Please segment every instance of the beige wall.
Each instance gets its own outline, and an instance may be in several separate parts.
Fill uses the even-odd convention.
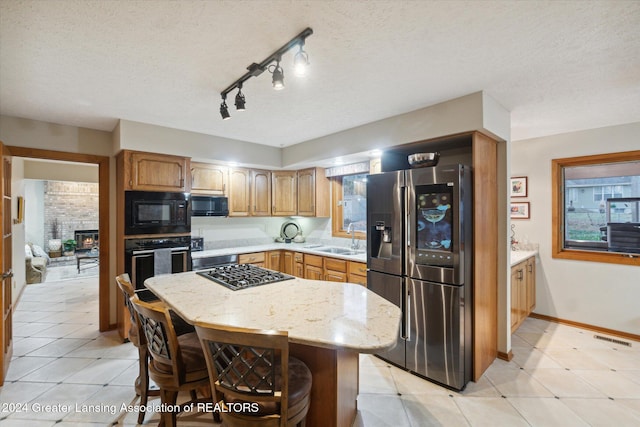
[[[98,183],[98,165],[81,164],[69,162],[56,162],[24,159],[24,179],[48,180]]]
[[[640,123],[628,124],[513,142],[511,148],[511,176],[528,176],[529,197],[522,200],[531,202],[531,220],[514,220],[517,239],[521,241],[526,240],[540,243],[540,260],[536,286],[537,294],[536,313],[640,335],[640,310],[637,305],[640,300],[640,268],[633,266],[555,259],[551,258],[551,159],[637,150],[639,146]]]

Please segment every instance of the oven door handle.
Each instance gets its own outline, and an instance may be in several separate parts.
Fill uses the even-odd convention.
[[[156,249],[150,249],[146,250],[134,250],[131,255],[153,254]],[[171,252],[185,251],[189,250],[189,248],[185,246],[181,247],[177,247],[171,248]]]

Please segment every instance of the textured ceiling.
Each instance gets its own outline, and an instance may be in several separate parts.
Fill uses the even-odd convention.
[[[275,146],[287,146],[482,90],[512,112],[512,140],[516,140],[583,129],[640,121],[640,1],[400,1],[117,1],[34,1],[0,0],[0,114],[111,131],[119,118]],[[250,63],[260,61],[308,26],[315,30],[305,45],[311,61],[310,74],[303,79],[294,77],[291,66],[293,51],[283,58],[286,90],[273,92],[268,72],[247,82],[243,90],[247,99],[247,112],[236,112],[230,101],[231,120],[223,121],[219,117],[220,91],[243,74]]]

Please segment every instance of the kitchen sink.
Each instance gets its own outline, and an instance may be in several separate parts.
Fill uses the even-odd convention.
[[[364,254],[366,250],[354,250],[346,248],[336,247],[322,247],[314,249],[321,252],[343,255],[357,255]]]

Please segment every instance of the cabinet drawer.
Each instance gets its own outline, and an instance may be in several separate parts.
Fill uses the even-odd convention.
[[[347,272],[347,265],[348,261],[343,260],[334,258],[325,258],[325,262],[324,266],[326,270],[328,270],[345,273]]]
[[[353,283],[364,286],[366,287],[367,285],[367,278],[368,277],[359,275],[353,274],[349,274],[348,277],[348,282]]]
[[[349,263],[349,274],[351,274],[363,276],[367,277],[367,265],[364,263],[356,262],[352,261],[350,262]]]
[[[298,262],[302,263],[303,261],[303,254],[298,252],[295,252],[294,255],[294,262]]]
[[[265,261],[265,253],[263,252],[257,252],[259,253],[254,253],[242,254],[238,256],[238,263],[240,264],[253,263],[264,263]]]
[[[312,255],[306,254],[304,258],[304,261],[305,265],[310,265],[322,268],[323,266],[323,257],[321,256]]]

